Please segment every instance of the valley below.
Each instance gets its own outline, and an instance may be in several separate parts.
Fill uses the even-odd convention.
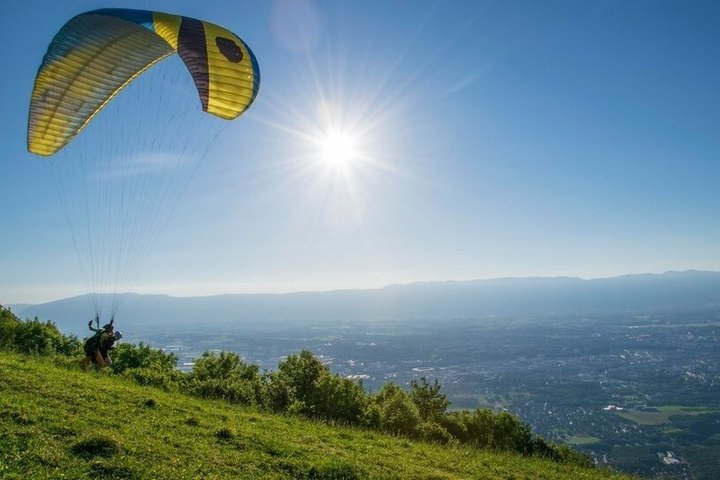
[[[154,328],[134,330],[135,338],[176,354],[180,369],[191,369],[193,360],[207,350],[232,350],[264,369],[273,369],[287,355],[305,348],[320,356],[333,372],[363,381],[366,388],[377,391],[387,380],[407,386],[410,380],[419,378],[438,379],[455,409],[488,408],[513,412],[531,424],[533,430],[550,440],[570,444],[591,455],[599,466],[610,466],[647,477],[712,479],[720,468],[720,309],[708,308],[682,312],[633,312],[593,316],[553,315],[498,318],[369,322],[304,322],[293,325],[234,324],[206,322],[177,331]]]

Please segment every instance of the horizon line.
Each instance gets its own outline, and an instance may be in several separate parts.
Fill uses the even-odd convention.
[[[163,296],[173,298],[209,298],[225,296],[240,296],[245,295],[250,296],[254,295],[261,296],[275,296],[299,294],[313,294],[358,291],[372,291],[395,287],[432,284],[464,283],[517,280],[547,280],[562,279],[583,281],[607,280],[627,277],[658,276],[673,274],[703,273],[720,274],[720,271],[710,270],[686,269],[688,270],[669,270],[658,272],[630,273],[596,277],[585,277],[561,275],[549,276],[532,275],[528,276],[516,276],[473,278],[462,280],[455,279],[437,280],[421,280],[402,283],[391,283],[376,287],[356,287],[310,290],[292,290],[281,292],[230,292],[199,295],[175,295],[166,293],[150,292],[139,292],[129,291],[121,293],[101,292],[87,292],[35,303],[21,302],[12,302],[0,303],[0,305],[11,307],[21,305],[25,307],[42,305],[93,295],[113,295],[122,296],[127,295],[150,296]]]

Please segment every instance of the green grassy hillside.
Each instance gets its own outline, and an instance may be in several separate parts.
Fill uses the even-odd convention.
[[[61,478],[173,479],[216,478],[249,479],[376,479],[394,478],[443,479],[617,479],[630,477],[603,470],[589,469],[505,453],[494,453],[461,447],[450,447],[410,441],[365,430],[332,426],[295,417],[267,414],[217,401],[203,400],[141,386],[121,378],[60,368],[32,357],[0,352],[0,479]]]

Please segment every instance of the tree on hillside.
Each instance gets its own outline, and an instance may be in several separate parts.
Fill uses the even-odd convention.
[[[416,406],[421,417],[425,421],[437,421],[445,414],[446,410],[450,403],[446,395],[441,392],[441,386],[436,378],[434,383],[430,384],[424,376],[419,381],[411,380],[410,384],[411,388],[410,393],[410,397]]]
[[[275,411],[283,411],[354,424],[359,424],[365,411],[367,400],[365,392],[361,384],[331,373],[327,366],[309,351],[305,350],[296,355],[291,355],[281,362],[277,372],[267,375],[269,406]]]
[[[529,426],[513,415],[507,412],[501,412],[495,416],[492,446],[494,449],[501,450],[515,451],[520,453],[527,454],[532,453],[532,435]]]
[[[367,404],[367,396],[361,383],[327,373],[321,376],[316,383],[315,395],[313,399],[313,409],[316,416],[323,418],[339,421],[350,424],[359,424],[363,417]]]
[[[291,355],[279,363],[277,372],[267,376],[270,407],[276,411],[288,411],[311,417],[315,416],[314,401],[317,397],[316,391],[317,383],[322,376],[329,373],[325,365],[309,351],[305,350],[296,355]]]

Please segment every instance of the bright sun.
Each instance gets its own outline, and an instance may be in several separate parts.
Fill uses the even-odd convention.
[[[330,130],[318,143],[320,148],[320,155],[322,159],[326,164],[334,166],[346,166],[354,161],[359,155],[355,138],[351,135],[343,132],[335,131]]]

